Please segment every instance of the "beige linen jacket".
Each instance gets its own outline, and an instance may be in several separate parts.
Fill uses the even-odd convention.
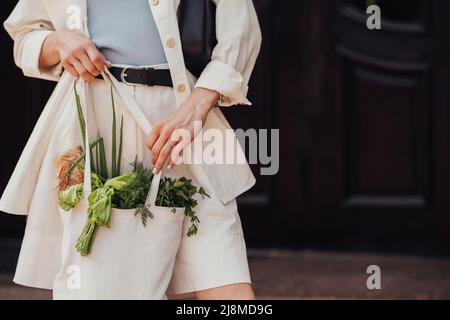
[[[218,91],[222,96],[220,106],[229,106],[237,104],[250,104],[246,97],[249,79],[261,46],[261,34],[255,10],[251,0],[214,0],[217,5],[216,30],[218,41],[212,60],[197,80],[186,70],[181,47],[177,18],[177,9],[181,0],[148,0],[164,47],[174,85],[174,92],[178,106],[189,96],[192,87],[202,87]],[[62,71],[61,64],[49,69],[40,69],[38,63],[41,47],[47,36],[56,30],[69,30],[71,20],[78,7],[82,26],[80,31],[88,35],[85,25],[87,21],[86,0],[20,0],[9,18],[5,21],[4,26],[14,40],[14,60],[26,76],[58,81]],[[0,210],[14,214],[27,215],[44,154],[48,147],[50,134],[54,125],[52,121],[58,105],[71,89],[72,84],[69,80],[59,83],[44,110],[25,148],[13,174],[0,200]],[[223,203],[227,203],[253,186],[255,179],[247,163],[243,164],[202,164],[201,169],[209,178],[216,193]],[[204,127],[218,129],[223,132],[230,127],[219,108],[214,108],[210,113]],[[123,22],[118,21],[117,28]]]

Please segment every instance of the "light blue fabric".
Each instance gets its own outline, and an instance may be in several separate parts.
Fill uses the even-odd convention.
[[[149,5],[148,0],[87,0],[88,22],[88,27],[91,39],[111,63],[136,66],[147,66],[165,63],[167,62],[162,43]]]

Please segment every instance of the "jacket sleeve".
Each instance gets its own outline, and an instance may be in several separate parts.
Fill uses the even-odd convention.
[[[57,81],[60,77],[62,69],[61,63],[51,68],[39,68],[39,58],[42,46],[47,36],[55,30],[46,11],[42,0],[20,0],[11,14],[4,23],[4,27],[14,41],[14,60],[17,66],[22,69],[25,76]]]
[[[252,0],[215,0],[217,5],[216,16],[216,34],[218,43],[213,52],[212,59],[200,76],[196,83],[195,87],[201,87],[217,91],[222,95],[218,106],[230,106],[238,104],[252,105],[247,99],[248,83],[252,72],[260,49],[262,37],[258,20]]]

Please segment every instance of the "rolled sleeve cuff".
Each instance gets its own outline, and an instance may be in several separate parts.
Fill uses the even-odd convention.
[[[61,63],[53,67],[49,68],[39,68],[39,59],[42,47],[44,42],[48,35],[54,31],[46,30],[38,31],[34,31],[29,33],[23,41],[23,46],[20,66],[22,69],[25,76],[38,78],[55,81],[58,81],[60,77],[62,71],[62,67]]]
[[[241,74],[229,65],[220,61],[212,60],[207,66],[200,76],[195,85],[196,88],[204,88],[217,91],[221,94],[221,98],[218,103],[219,106],[226,107],[239,104],[244,105],[251,105],[251,102],[246,98],[248,90],[248,86],[244,82],[244,80]]]

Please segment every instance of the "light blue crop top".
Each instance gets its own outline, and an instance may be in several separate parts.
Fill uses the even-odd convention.
[[[135,66],[146,66],[162,64],[167,62],[162,43],[149,5],[148,0],[87,0],[88,23],[88,27],[91,39],[111,63]]]

